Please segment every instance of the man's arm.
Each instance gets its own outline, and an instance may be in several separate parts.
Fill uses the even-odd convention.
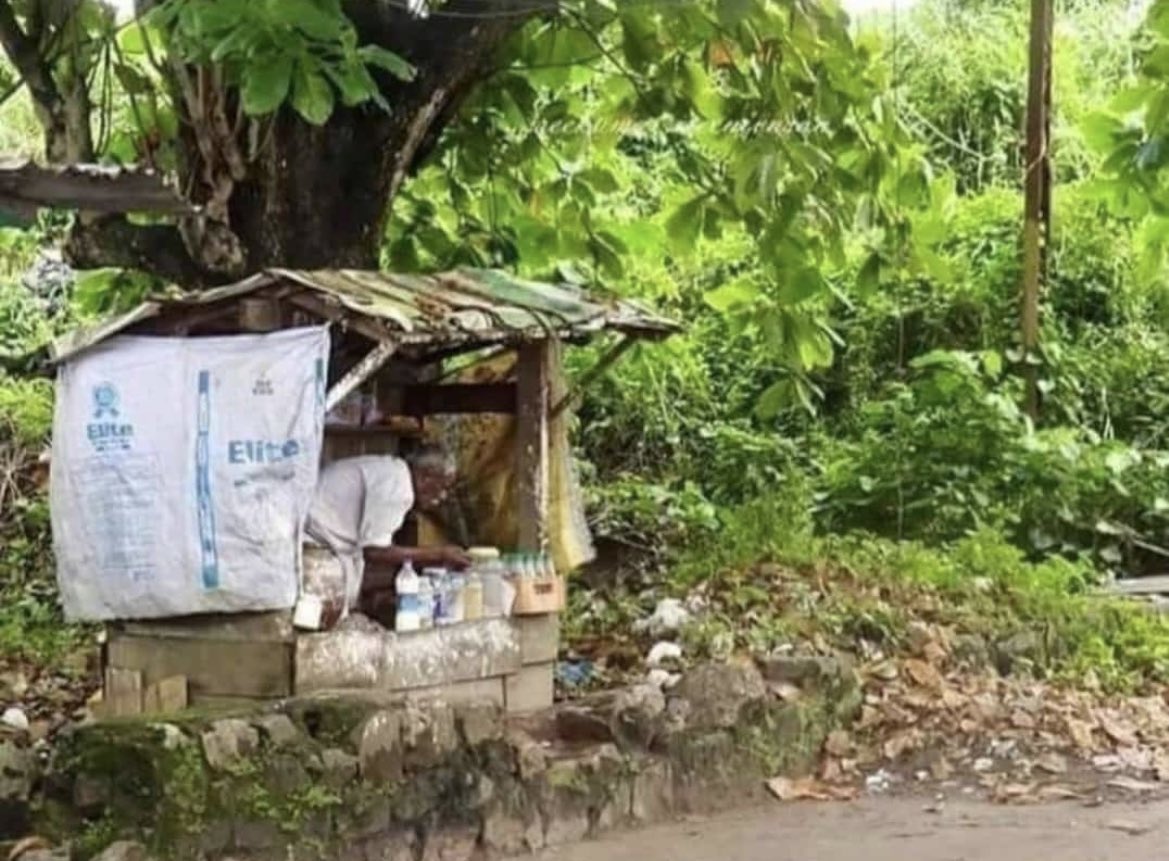
[[[363,550],[363,556],[366,563],[373,563],[380,566],[386,566],[389,570],[371,570],[367,568],[363,576],[362,592],[378,591],[390,588],[393,584],[397,571],[405,562],[410,561],[417,570],[426,567],[442,567],[462,570],[469,565],[469,558],[462,549],[455,547],[427,547],[423,548],[391,546],[382,548],[368,547]]]

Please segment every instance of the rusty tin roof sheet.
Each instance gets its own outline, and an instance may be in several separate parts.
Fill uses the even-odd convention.
[[[68,333],[53,343],[51,357],[56,363],[163,313],[180,314],[220,303],[228,304],[249,297],[276,293],[295,301],[297,295],[316,300],[322,315],[343,319],[357,317],[375,325],[389,340],[441,349],[448,345],[484,343],[556,335],[563,338],[577,338],[607,329],[647,338],[663,337],[681,329],[678,324],[633,301],[597,298],[569,285],[554,285],[523,280],[497,270],[461,269],[434,275],[396,274],[372,271],[268,269],[238,283],[198,292],[153,297],[125,315]]]

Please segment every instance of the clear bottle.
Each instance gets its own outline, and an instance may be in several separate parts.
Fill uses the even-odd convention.
[[[463,618],[467,621],[474,621],[480,619],[484,616],[484,582],[479,572],[473,570],[467,575],[465,585],[463,589]]]
[[[487,548],[484,553],[481,569],[481,578],[483,589],[483,615],[487,618],[496,618],[504,615],[504,579],[506,570],[497,550],[493,548]]]
[[[432,624],[436,627],[449,624],[449,605],[450,597],[445,568],[428,568],[423,571],[431,580],[433,593]]]
[[[432,578],[424,573],[420,578],[420,583],[418,595],[419,605],[419,627],[424,630],[433,628],[435,612],[435,588]]]
[[[409,560],[399,570],[395,578],[395,588],[397,596],[397,608],[395,618],[395,630],[399,632],[417,631],[420,627],[419,601],[420,579]]]
[[[465,595],[466,579],[460,574],[451,573],[447,576],[451,598],[450,602],[449,625],[465,621]]]

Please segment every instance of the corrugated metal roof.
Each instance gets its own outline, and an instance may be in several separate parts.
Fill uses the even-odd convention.
[[[301,296],[314,300],[325,314],[345,318],[357,317],[372,324],[388,338],[404,344],[431,345],[491,343],[509,339],[542,337],[551,333],[568,339],[607,329],[644,337],[661,337],[680,330],[678,324],[630,301],[594,297],[569,285],[553,285],[522,280],[498,270],[461,269],[434,275],[395,274],[371,271],[269,269],[238,283],[199,292],[155,297],[123,316],[68,333],[53,344],[52,359],[57,363],[91,346],[161,314],[181,314],[212,305],[275,292],[294,302]]]

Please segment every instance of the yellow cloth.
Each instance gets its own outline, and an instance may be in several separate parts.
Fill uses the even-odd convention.
[[[459,486],[456,495],[467,529],[466,537],[460,537],[451,517],[420,519],[420,543],[429,544],[461,539],[470,544],[494,546],[505,552],[516,546],[518,531],[515,479],[515,419],[511,416],[487,414],[442,417],[433,423],[441,442],[455,453],[458,463]],[[593,559],[595,553],[587,524],[569,439],[570,410],[566,410],[549,423],[548,527],[550,547],[558,572],[568,572]],[[514,379],[515,353],[505,352],[474,365],[455,375],[454,381],[465,383],[491,383]],[[566,392],[559,342],[553,341],[550,350],[549,406],[556,405]]]

